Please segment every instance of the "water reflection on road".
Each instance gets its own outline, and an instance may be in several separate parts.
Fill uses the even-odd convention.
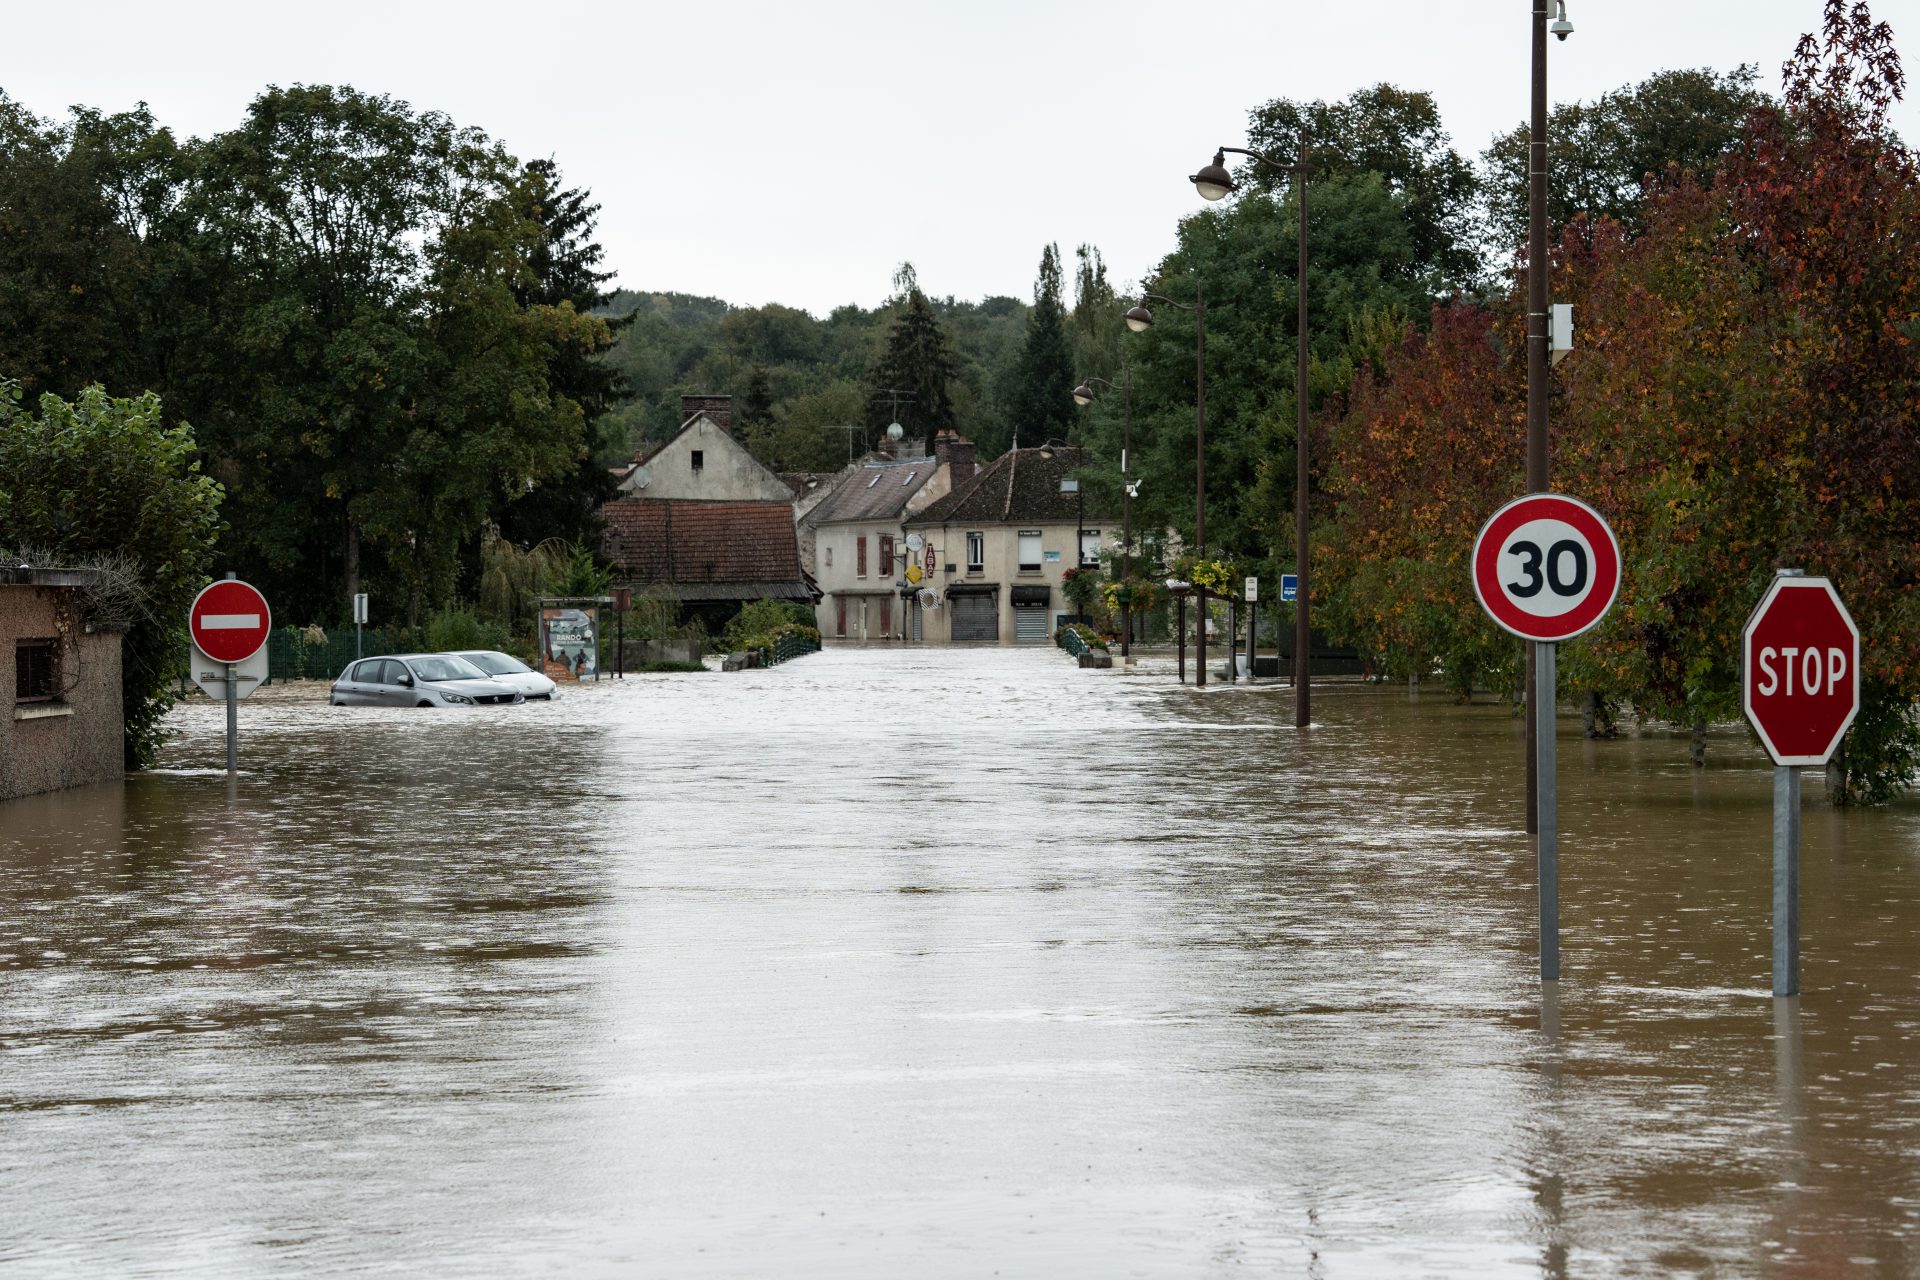
[[[245,777],[228,793],[215,708],[183,707],[166,770],[127,783],[0,805],[0,1273],[85,1276],[401,1270],[426,1274],[1305,1275],[1920,1274],[1920,806],[1838,815],[1807,785],[1804,996],[1797,1008],[1768,997],[1768,768],[1731,732],[1698,772],[1676,739],[1562,743],[1564,982],[1543,998],[1534,970],[1531,850],[1518,825],[1519,726],[1506,709],[1349,685],[1316,694],[1317,727],[1297,736],[1285,692],[1177,691],[1163,680],[1078,671],[1055,651],[828,652],[769,672],[634,679],[495,715],[349,709],[264,697],[243,709]]]

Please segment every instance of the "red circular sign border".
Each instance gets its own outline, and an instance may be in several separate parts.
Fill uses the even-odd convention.
[[[210,583],[196,595],[188,610],[190,640],[204,654],[213,661],[231,664],[242,663],[252,658],[265,646],[271,631],[271,608],[263,593],[250,583],[231,578],[224,578]],[[249,590],[259,599],[261,613],[264,621],[259,642],[251,649],[238,657],[228,658],[209,653],[200,643],[199,637],[195,634],[194,619],[204,598],[217,588],[236,586]]]
[[[1580,500],[1558,493],[1531,493],[1512,500],[1490,515],[1474,541],[1471,574],[1475,595],[1490,618],[1504,630],[1525,640],[1556,644],[1579,636],[1601,622],[1618,596],[1623,576],[1623,565],[1618,543],[1609,524],[1595,509]],[[1499,542],[1517,526],[1538,518],[1558,518],[1579,528],[1595,551],[1596,588],[1602,568],[1611,569],[1612,581],[1603,601],[1597,588],[1580,607],[1551,621],[1520,613],[1523,622],[1543,625],[1550,621],[1579,624],[1547,634],[1524,630],[1502,615],[1501,610],[1510,607],[1504,592],[1500,592],[1496,572]],[[1496,549],[1489,563],[1483,567],[1481,550],[1490,540]],[[1485,568],[1499,606],[1495,606],[1481,580]],[[1549,512],[1530,510],[1536,504],[1554,508]]]

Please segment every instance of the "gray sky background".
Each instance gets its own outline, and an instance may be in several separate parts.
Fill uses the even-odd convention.
[[[1028,296],[1043,243],[1099,245],[1117,282],[1137,281],[1171,245],[1176,221],[1199,204],[1185,178],[1219,144],[1240,144],[1248,109],[1273,97],[1337,98],[1380,80],[1435,93],[1456,146],[1471,158],[1527,112],[1529,0],[1323,1],[976,0],[940,4],[869,0],[570,6],[496,3],[109,3],[14,5],[0,87],[43,116],[79,103],[117,111],[144,99],[181,136],[228,129],[266,83],[351,83],[482,128],[523,158],[550,154],[603,204],[599,234],[621,285],[714,295],[742,305],[776,301],[822,313],[841,302],[881,302],[896,263],[910,258],[932,294]],[[1757,64],[1770,92],[1799,34],[1819,25],[1820,0],[1764,0],[1708,5],[1659,0],[1569,0],[1575,35],[1550,51],[1553,99],[1587,99],[1665,68]],[[1920,2],[1876,0],[1875,16],[1893,23],[1912,78],[1920,81]],[[1911,90],[1894,121],[1908,142],[1920,137],[1920,109]]]

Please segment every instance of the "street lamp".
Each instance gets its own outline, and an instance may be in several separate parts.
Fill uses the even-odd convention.
[[[1196,562],[1204,559],[1206,546],[1205,525],[1205,326],[1206,307],[1203,281],[1195,276],[1195,304],[1186,305],[1159,294],[1143,293],[1140,303],[1123,314],[1127,328],[1136,333],[1145,332],[1155,323],[1151,311],[1144,305],[1148,301],[1160,302],[1196,316]],[[1206,632],[1205,597],[1202,593],[1200,599],[1200,621],[1196,652],[1197,660],[1196,686],[1204,687],[1206,683]]]
[[[1548,0],[1531,0],[1531,101],[1530,105],[1527,345],[1527,487],[1532,493],[1550,490],[1548,418],[1549,361],[1548,340],[1549,268],[1547,185],[1548,145],[1547,68],[1547,34],[1564,41],[1574,30],[1566,15],[1565,0],[1558,0],[1556,18],[1548,24]],[[1526,655],[1527,724],[1526,729],[1526,832],[1537,833],[1538,743],[1543,724],[1551,724],[1552,706],[1543,707],[1536,686],[1536,645],[1528,643]]]
[[[1124,413],[1121,464],[1123,491],[1123,546],[1121,579],[1122,641],[1122,657],[1130,656],[1131,622],[1131,574],[1130,501],[1134,491],[1129,475],[1132,382],[1128,372],[1122,386],[1102,378],[1090,377],[1074,388],[1071,394],[1076,404],[1085,408],[1097,399],[1095,384],[1123,392]]]
[[[1287,165],[1253,149],[1218,147],[1213,160],[1189,178],[1202,198],[1215,202],[1234,192],[1237,185],[1225,166],[1225,154],[1246,155],[1261,165],[1292,175],[1299,205],[1296,284],[1296,455],[1295,544],[1297,582],[1293,666],[1296,728],[1310,726],[1310,551],[1308,491],[1309,461],[1307,259],[1307,169],[1310,147],[1303,137],[1295,164]]]

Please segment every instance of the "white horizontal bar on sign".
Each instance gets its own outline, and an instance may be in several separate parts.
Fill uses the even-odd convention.
[[[260,614],[211,614],[203,615],[199,625],[203,630],[256,629],[260,626]]]

